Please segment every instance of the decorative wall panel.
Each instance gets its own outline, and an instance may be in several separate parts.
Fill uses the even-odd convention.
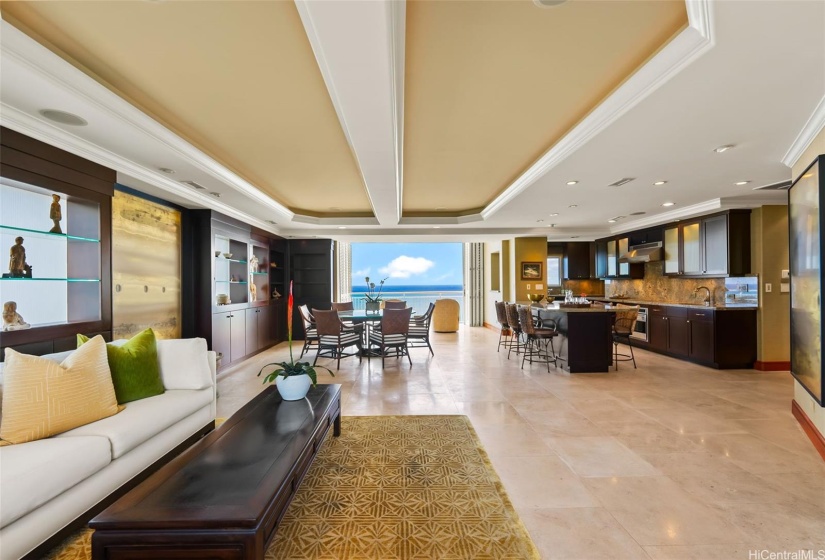
[[[148,327],[153,328],[159,338],[179,338],[181,334],[181,213],[176,209],[116,190],[113,202],[113,339],[127,338]]]

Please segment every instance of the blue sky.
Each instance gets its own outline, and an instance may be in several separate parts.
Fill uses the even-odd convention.
[[[463,248],[461,243],[352,243],[352,286],[364,285],[364,277],[369,276],[374,283],[388,276],[385,287],[404,285],[440,285],[449,284],[458,285],[463,284]]]

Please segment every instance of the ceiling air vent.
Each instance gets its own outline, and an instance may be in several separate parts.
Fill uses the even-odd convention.
[[[784,181],[778,183],[756,187],[752,190],[788,190],[793,182],[791,181]]]
[[[617,187],[622,186],[636,179],[634,178],[623,178],[607,186],[612,187]]]
[[[185,181],[180,182],[191,187],[198,190],[206,190],[206,187],[205,187],[194,181],[190,181],[189,180]]]

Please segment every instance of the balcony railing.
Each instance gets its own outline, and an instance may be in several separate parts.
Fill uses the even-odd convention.
[[[426,312],[430,303],[434,303],[437,299],[451,299],[455,300],[459,303],[460,311],[460,322],[464,322],[464,291],[416,291],[414,292],[385,292],[381,295],[382,300],[395,299],[406,301],[407,305],[413,308],[413,314],[422,314]],[[366,300],[364,293],[349,293],[354,309],[360,310],[365,308]]]

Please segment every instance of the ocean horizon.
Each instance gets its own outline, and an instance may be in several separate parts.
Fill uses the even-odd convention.
[[[386,294],[412,292],[464,292],[464,285],[394,285],[385,283],[382,291],[382,295]],[[369,291],[365,284],[352,286],[352,294],[360,294]],[[376,291],[379,289],[376,285]]]

